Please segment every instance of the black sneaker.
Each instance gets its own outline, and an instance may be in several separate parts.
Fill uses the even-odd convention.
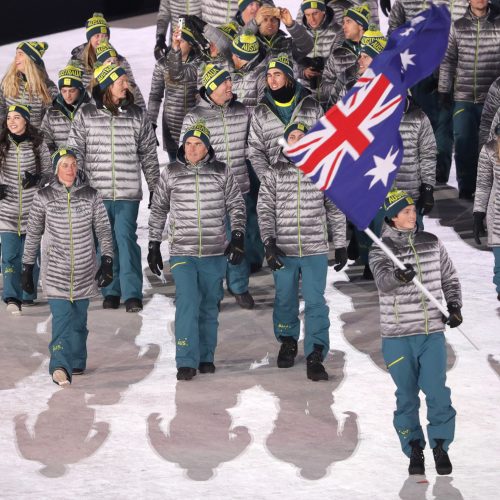
[[[410,458],[410,462],[408,470],[409,475],[425,475],[425,466],[424,462],[425,460],[423,450],[420,444],[420,440],[413,440],[409,442],[412,448]]]
[[[118,309],[120,304],[120,296],[109,295],[104,298],[103,303],[103,309]]]
[[[363,274],[363,278],[364,280],[373,281],[374,279],[373,274],[368,264],[366,264],[364,268]]]
[[[134,313],[142,311],[143,307],[143,305],[142,300],[135,298],[130,298],[125,301],[126,312],[130,313]]]
[[[500,293],[498,293],[497,296],[497,300],[500,301]]]
[[[314,344],[314,351],[307,356],[307,378],[313,381],[328,380],[329,377],[322,363],[322,356],[323,346]]]
[[[212,374],[215,372],[216,368],[213,362],[200,362],[199,366],[198,368],[200,373],[204,374],[208,373]]]
[[[241,294],[234,294],[234,295],[236,302],[241,308],[246,309],[253,309],[255,304],[254,305],[254,300],[250,293],[247,291]]]
[[[253,274],[259,272],[262,268],[262,263],[251,263],[250,266],[250,274]]]
[[[280,349],[277,360],[277,366],[280,368],[291,368],[294,364],[294,360],[297,354],[297,341],[293,338],[289,336],[279,336],[282,343]]]
[[[35,304],[34,300],[27,299],[22,301],[22,306],[25,307],[30,307],[35,305]]]
[[[189,367],[179,367],[177,373],[177,377],[176,375],[177,380],[187,380],[185,381],[191,380],[195,375],[196,377],[196,369]]]
[[[84,371],[84,369],[80,368],[73,368],[72,371],[72,375],[74,376],[83,375]]]
[[[436,470],[439,475],[446,475],[451,474],[452,470],[452,465],[450,461],[449,457],[446,451],[442,448],[444,441],[443,439],[436,439],[436,447],[432,449],[436,467]]]

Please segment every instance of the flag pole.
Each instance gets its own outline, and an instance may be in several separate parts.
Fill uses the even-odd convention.
[[[402,262],[382,240],[374,234],[370,227],[363,230],[384,252],[393,262],[396,266],[402,270],[406,270],[405,266]],[[443,305],[415,276],[412,281],[415,285],[443,314],[447,319],[449,316],[449,312]],[[479,351],[479,349],[469,337],[458,327],[458,329],[474,348]]]

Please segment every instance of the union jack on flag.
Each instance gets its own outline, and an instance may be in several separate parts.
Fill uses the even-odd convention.
[[[322,117],[301,140],[291,146],[285,146],[283,151],[346,215],[361,230],[366,229],[380,207],[395,178],[403,157],[403,148],[399,130],[407,89],[430,74],[440,63],[446,50],[451,19],[446,6],[437,7],[431,3],[430,8],[418,14],[415,18],[392,33],[385,49],[372,63],[348,94]]]

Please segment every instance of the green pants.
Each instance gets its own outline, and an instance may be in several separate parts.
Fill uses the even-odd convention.
[[[176,292],[175,332],[176,348],[176,367],[189,367],[197,369],[200,362],[213,362],[217,341],[218,317],[219,312],[218,305],[221,299],[222,282],[226,269],[226,257],[222,255],[210,257],[172,256],[170,260],[170,269],[175,282]]]
[[[329,309],[326,303],[324,296],[328,266],[328,259],[327,254],[302,257],[280,257],[284,265],[282,269],[273,272],[275,284],[275,301],[273,311],[273,321],[275,337],[280,341],[280,336],[290,336],[298,341],[300,333],[299,306],[299,280],[303,281],[301,289],[305,304],[305,324],[304,353],[306,357],[313,352],[315,344],[323,346],[323,358],[327,355],[329,348]]]
[[[416,440],[420,441],[421,446],[425,448],[425,439],[419,419],[419,410],[420,404],[419,393],[421,389],[425,395],[427,407],[427,433],[430,447],[435,448],[437,439],[444,439],[443,449],[448,450],[448,446],[454,440],[455,418],[456,413],[451,404],[451,391],[446,385],[447,354],[444,333],[439,332],[427,335],[423,334],[401,337],[389,338],[385,336],[382,340],[382,351],[385,362],[391,376],[396,385],[396,409],[394,416],[393,423],[401,444],[402,450],[409,457],[411,453],[411,441]]]

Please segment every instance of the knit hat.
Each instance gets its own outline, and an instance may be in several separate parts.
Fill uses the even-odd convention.
[[[406,191],[395,189],[388,193],[384,202],[385,217],[390,220],[398,215],[401,210],[410,205],[414,205],[414,201]]]
[[[191,30],[185,25],[183,25],[181,32],[181,38],[192,46],[196,46],[196,40]]]
[[[326,5],[324,0],[303,0],[301,7],[302,12],[303,12],[307,9],[315,9],[323,11],[327,10],[326,9]]]
[[[294,122],[296,123],[292,123],[285,128],[284,137],[285,141],[288,141],[289,136],[293,131],[298,130],[302,132],[304,132],[304,134],[308,132],[308,128],[304,123],[298,122]]]
[[[250,61],[258,54],[259,50],[259,43],[255,35],[251,32],[247,32],[234,38],[231,49],[232,53],[242,59],[246,61]]]
[[[107,59],[112,57],[117,58],[118,56],[117,52],[109,42],[103,41],[97,46],[96,51],[96,57],[98,62],[104,63]]]
[[[60,90],[64,87],[74,87],[79,89],[83,89],[82,77],[83,73],[81,69],[70,63],[58,73],[58,86]]]
[[[350,7],[344,11],[344,17],[349,17],[352,19],[366,30],[368,29],[370,18],[371,17],[370,10],[367,4],[362,4],[362,5]]]
[[[216,27],[216,29],[223,33],[231,42],[237,35],[240,28],[236,22],[233,21],[226,24],[221,25]]]
[[[28,122],[30,122],[31,114],[31,108],[29,105],[17,104],[13,104],[15,105],[10,105],[8,108],[8,113],[11,112],[16,112],[23,116],[24,119]]]
[[[102,13],[96,12],[86,21],[86,37],[89,42],[93,35],[102,33],[107,34],[108,38],[110,37],[110,31],[109,26],[107,22]]]
[[[201,140],[208,149],[210,148],[210,132],[203,121],[196,122],[190,127],[186,130],[183,136],[182,144],[184,145],[187,139],[191,137],[195,137]]]
[[[268,66],[268,70],[271,69],[278,69],[281,71],[291,79],[294,79],[293,67],[293,63],[289,59],[288,55],[285,53],[280,53],[276,58],[272,58],[269,62]]]
[[[238,10],[241,14],[253,1],[258,1],[259,5],[263,3],[259,0],[238,0]]]
[[[65,148],[60,148],[60,149],[53,153],[51,157],[54,171],[55,174],[57,174],[58,168],[58,164],[62,157],[67,156],[73,156],[76,160],[77,156],[76,154],[73,150]]]
[[[373,58],[379,55],[384,49],[387,44],[387,40],[381,32],[376,25],[370,25],[367,31],[365,31],[360,41],[360,52],[363,52]]]
[[[226,80],[231,78],[230,73],[226,70],[212,64],[207,64],[204,71],[202,79],[202,84],[205,89],[207,96],[210,96],[211,93]]]
[[[97,66],[94,71],[94,77],[97,81],[100,89],[103,91],[109,86],[113,83],[121,76],[126,74],[125,70],[122,67],[112,64],[106,65]]]
[[[28,41],[22,42],[16,48],[23,51],[26,55],[32,59],[35,64],[39,66],[44,67],[44,63],[42,59],[45,52],[49,46],[46,42]]]

